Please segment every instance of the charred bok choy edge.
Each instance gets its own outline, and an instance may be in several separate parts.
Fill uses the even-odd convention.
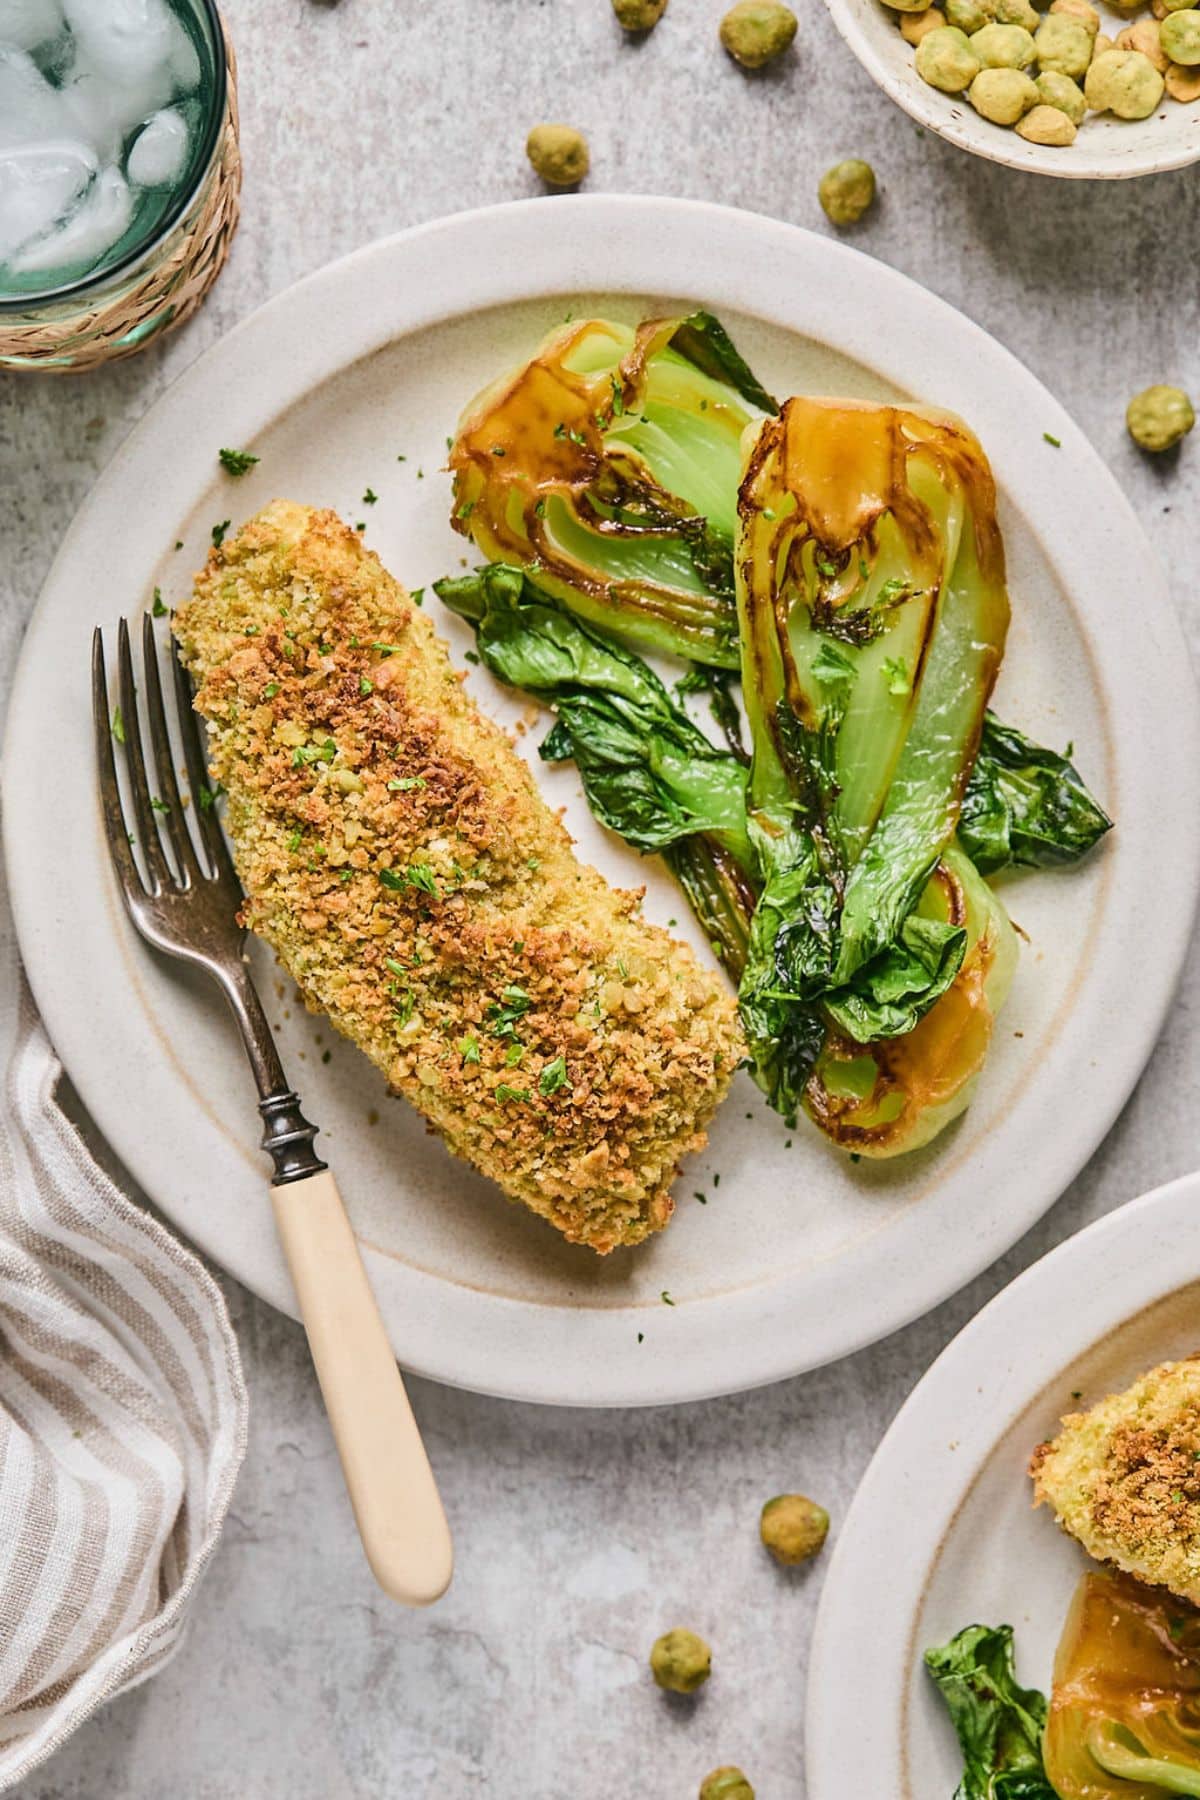
[[[1014,1672],[1012,1627],[972,1625],[961,1631],[945,1645],[925,1651],[924,1664],[946,1703],[963,1755],[964,1769],[953,1800],[1060,1800],[1046,1776],[1041,1747],[1048,1705],[1041,1691],[1020,1688]]]
[[[758,430],[740,492],[737,573],[745,701],[754,749],[750,786],[750,826],[763,887],[741,991],[743,1018],[759,1083],[787,1117],[803,1094],[828,1135],[852,1148],[880,1155],[916,1147],[965,1105],[1012,970],[1011,928],[990,891],[946,862],[1006,637],[1009,608],[991,472],[979,444],[958,420],[917,409],[795,398]],[[914,1031],[967,967],[969,898],[989,915],[975,935],[978,958],[958,996],[964,1017],[940,1048],[933,1082],[914,1081],[888,1047]]]
[[[648,320],[635,329],[600,318],[569,322],[552,332],[529,362],[492,384],[467,407],[451,445],[449,463],[454,483],[453,523],[488,559],[517,563],[536,576],[542,589],[584,620],[632,647],[733,670],[740,666],[733,561],[742,432],[776,407],[715,317],[698,311],[684,318]]]

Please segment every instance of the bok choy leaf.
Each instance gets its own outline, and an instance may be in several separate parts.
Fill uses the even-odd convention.
[[[472,538],[486,557],[522,566],[546,593],[583,619],[631,646],[735,670],[739,660],[732,560],[742,431],[775,407],[716,319],[701,311],[685,318],[649,320],[635,329],[596,318],[566,324],[550,335],[530,362],[486,388],[466,410],[449,454],[454,483],[453,525]]]
[[[958,829],[960,842],[982,873],[989,874],[1011,865],[1058,867],[1080,858],[1111,828],[1111,821],[1091,796],[1068,758],[1036,745],[988,712],[985,717],[979,751],[962,803]]]
[[[964,1770],[953,1800],[1058,1800],[1043,1767],[1041,1741],[1047,1713],[1046,1698],[1038,1691],[1019,1687],[1014,1673],[1011,1626],[965,1628],[943,1646],[925,1651],[925,1665],[947,1705],[963,1754]]]

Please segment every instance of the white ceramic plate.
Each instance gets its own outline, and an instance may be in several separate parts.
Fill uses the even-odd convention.
[[[1164,97],[1151,117],[1138,121],[1122,121],[1111,114],[1087,114],[1073,144],[1062,148],[1034,144],[977,114],[966,95],[949,95],[928,85],[915,71],[914,50],[899,33],[899,15],[877,0],[825,0],[840,35],[880,88],[918,122],[955,144],[985,158],[1018,169],[1072,179],[1120,179],[1157,173],[1187,165],[1200,158],[1200,103],[1183,104]],[[1130,21],[1100,0],[1096,0],[1104,33],[1113,38]]]
[[[246,322],[182,378],[120,451],[70,529],[26,638],[5,750],[4,825],[12,894],[27,969],[54,1040],[98,1125],[170,1219],[253,1289],[285,1309],[293,1302],[271,1223],[251,1085],[217,996],[152,958],[126,928],[108,870],[93,786],[86,675],[89,630],[146,601],[157,583],[170,601],[180,597],[218,519],[240,520],[276,493],[339,507],[412,586],[458,568],[465,544],[449,531],[443,445],[462,403],[568,311],[714,306],[775,389],[909,395],[954,406],[971,420],[994,459],[1016,612],[998,706],[1045,742],[1075,741],[1080,765],[1121,824],[1108,846],[1080,871],[1022,880],[1011,901],[1031,940],[974,1108],[935,1149],[893,1166],[851,1165],[806,1126],[789,1133],[741,1076],[703,1154],[685,1169],[670,1231],[638,1251],[599,1261],[515,1207],[445,1152],[354,1050],[297,1009],[265,956],[257,963],[284,1054],[355,1217],[398,1353],[409,1368],[473,1388],[557,1403],[625,1404],[678,1401],[769,1381],[850,1351],[925,1311],[991,1261],[1045,1210],[1107,1131],[1153,1045],[1181,963],[1195,898],[1200,847],[1194,688],[1162,574],[1124,499],[1072,422],[1020,364],[968,321],[882,264],[788,226],[724,209],[653,199],[563,198],[461,216],[367,248],[295,287]],[[606,838],[590,820],[571,772],[537,769],[545,793],[565,806],[584,855],[620,883],[647,882],[652,917],[686,920],[684,901],[658,869]],[[471,685],[495,716],[515,722],[525,709],[476,670]],[[238,483],[216,468],[219,446],[253,447],[262,462]],[[1163,767],[1173,771],[1171,819],[1159,807]],[[446,614],[441,617],[458,655],[471,641]],[[536,764],[537,728],[521,741]]]
[[[851,1794],[902,1800],[949,1800],[961,1773],[961,1759],[944,1707],[920,1665],[922,1652],[972,1623],[1013,1625],[1019,1679],[1048,1693],[1054,1652],[1076,1582],[1089,1562],[1043,1507],[1034,1512],[1026,1466],[1031,1449],[1055,1432],[1060,1417],[1125,1387],[1146,1369],[1200,1350],[1200,1175],[1195,1173],[1119,1209],[1055,1250],[1005,1289],[949,1345],[901,1409],[866,1473],[836,1544],[820,1605],[810,1666],[806,1734],[809,1800],[844,1800]]]

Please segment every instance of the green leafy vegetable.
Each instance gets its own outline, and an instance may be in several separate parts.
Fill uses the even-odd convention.
[[[479,651],[487,667],[501,680],[554,704],[558,720],[540,749],[544,760],[575,759],[593,812],[603,823],[641,851],[663,850],[703,831],[744,866],[752,861],[745,816],[745,771],[730,754],[712,746],[642,659],[604,640],[544,594],[517,568],[495,563],[471,575],[434,584],[443,603],[475,623]]]
[[[1048,1708],[1042,1693],[1018,1686],[1013,1665],[1012,1628],[972,1625],[959,1633],[945,1645],[925,1651],[925,1664],[947,1705],[964,1757],[964,1771],[953,1800],[1058,1800],[1042,1765],[1041,1739]]]
[[[467,409],[449,455],[454,481],[453,524],[470,535],[486,557],[523,566],[551,597],[627,644],[733,670],[739,665],[733,558],[742,431],[775,406],[712,315],[697,312],[687,318],[649,320],[635,330],[606,320],[588,320],[556,329],[529,363],[486,389]]]
[[[1071,863],[1086,853],[1111,827],[1112,822],[1087,791],[1069,758],[1035,745],[1014,728],[1004,725],[990,711],[985,717],[979,751],[963,800],[958,829],[961,844],[984,874],[1012,865],[1051,867]]]

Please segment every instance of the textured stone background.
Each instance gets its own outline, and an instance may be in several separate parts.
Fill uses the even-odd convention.
[[[994,1270],[920,1324],[843,1364],[754,1395],[675,1411],[592,1416],[501,1404],[416,1383],[415,1400],[458,1536],[458,1576],[448,1601],[425,1617],[402,1614],[380,1598],[363,1567],[299,1330],[227,1281],[253,1396],[251,1450],[223,1542],[198,1601],[191,1638],[168,1671],[101,1714],[23,1792],[26,1800],[340,1800],[344,1796],[604,1800],[614,1794],[685,1800],[714,1762],[741,1761],[765,1800],[803,1797],[802,1706],[807,1648],[822,1568],[789,1578],[768,1565],[754,1543],[758,1502],[783,1487],[806,1487],[841,1520],[873,1447],[920,1373],[960,1326],[1024,1265],[1095,1216],[1197,1163],[1198,968],[1195,961],[1146,1078],[1104,1147],[1046,1221]],[[1200,388],[1196,262],[1200,193],[1196,170],[1126,184],[1062,183],[990,167],[921,133],[864,77],[814,0],[803,9],[798,52],[778,71],[747,80],[714,43],[723,0],[673,0],[663,28],[641,47],[624,43],[604,0],[226,0],[241,63],[246,181],[244,224],[225,275],[201,316],[170,343],[110,372],[65,382],[0,375],[0,664],[7,685],[27,615],[67,521],[116,446],[174,375],[255,306],[299,276],[371,238],[446,212],[535,192],[521,153],[526,128],[543,118],[576,120],[592,139],[591,189],[704,197],[761,210],[824,232],[814,188],[821,169],[844,153],[871,157],[883,200],[854,241],[957,304],[1021,356],[1076,414],[1135,503],[1174,577],[1174,598],[1194,636],[1200,621],[1193,580],[1200,444],[1151,466],[1124,438],[1126,395],[1158,378]],[[659,1629],[690,1620],[715,1642],[718,1672],[697,1707],[674,1707],[650,1687],[643,1656]]]

